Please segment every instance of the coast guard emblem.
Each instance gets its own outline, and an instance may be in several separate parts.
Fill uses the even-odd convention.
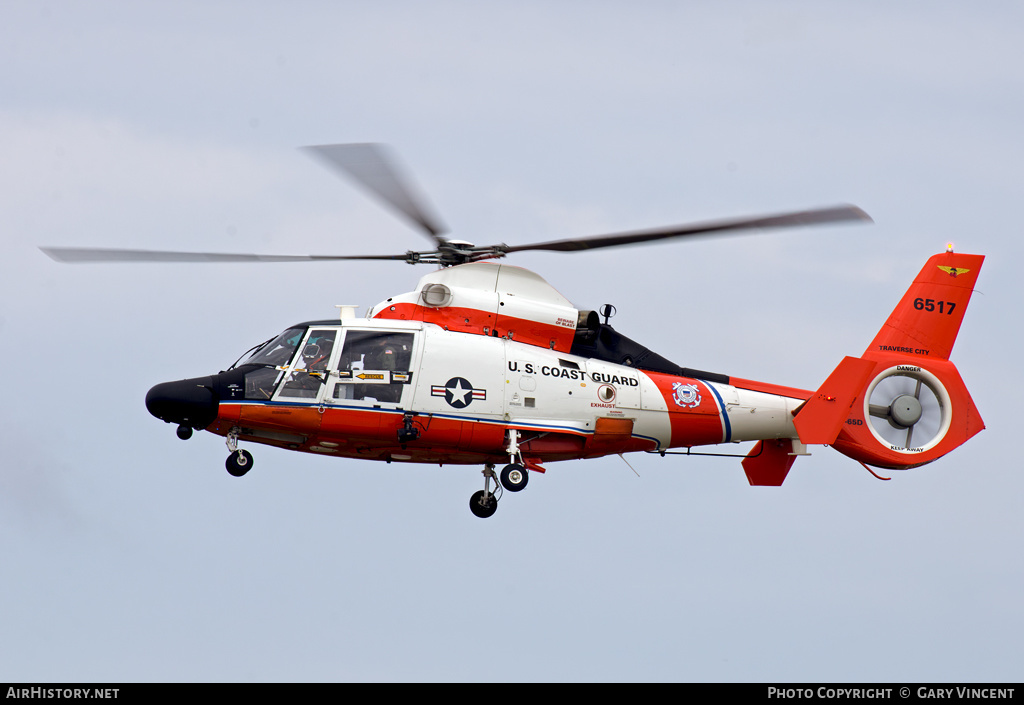
[[[701,397],[698,391],[697,385],[693,384],[673,383],[673,399],[678,406],[692,408],[699,406],[701,402]]]

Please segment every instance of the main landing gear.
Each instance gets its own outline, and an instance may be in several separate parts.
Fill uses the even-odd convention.
[[[519,431],[510,428],[509,435],[509,442],[507,450],[510,457],[510,462],[501,471],[495,483],[495,490],[500,488],[511,492],[518,492],[526,487],[529,477],[529,472],[523,463],[518,445]],[[490,517],[496,512],[498,500],[500,493],[496,495],[490,491],[490,482],[495,480],[494,465],[488,463],[483,471],[485,481],[483,490],[475,492],[470,499],[470,509],[475,516],[482,518]]]
[[[529,479],[528,470],[523,466],[517,463],[513,463],[505,466],[500,473],[500,482],[503,488],[511,492],[518,492],[525,488]]]
[[[490,490],[490,483],[495,477],[493,464],[488,464],[483,471],[485,482],[484,489],[476,492],[471,496],[470,503],[471,512],[476,516],[482,518],[486,518],[491,516],[496,512],[497,506],[497,498]]]

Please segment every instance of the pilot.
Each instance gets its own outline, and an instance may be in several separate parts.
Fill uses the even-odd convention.
[[[307,345],[303,352],[303,360],[307,369],[311,372],[321,372],[325,370],[333,348],[334,339],[332,335],[321,337],[316,344]]]
[[[293,372],[289,387],[301,390],[315,390],[326,381],[326,367],[332,351],[334,340],[333,335],[323,335],[314,343],[312,336],[303,349],[301,357],[301,367]]]

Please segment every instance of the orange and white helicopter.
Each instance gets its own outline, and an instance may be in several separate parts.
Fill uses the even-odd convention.
[[[174,425],[183,440],[199,428],[224,437],[230,452],[225,465],[233,476],[249,472],[254,458],[239,442],[259,443],[303,452],[366,460],[484,466],[484,488],[471,495],[470,508],[477,517],[492,516],[503,490],[522,491],[532,472],[545,472],[544,463],[634,452],[691,454],[694,447],[757,441],[741,463],[751,485],[781,485],[795,460],[813,444],[826,444],[863,464],[890,469],[909,469],[941,458],[985,427],[950,354],[985,257],[945,251],[930,258],[862,356],[844,358],[816,392],[683,368],[621,334],[593,310],[579,310],[537,274],[496,261],[511,253],[529,250],[569,252],[704,234],[871,219],[859,208],[847,206],[518,246],[479,246],[443,237],[441,228],[380,144],[311,146],[310,153],[354,179],[425,231],[435,242],[431,251],[379,256],[252,255],[103,249],[40,248],[55,260],[67,262],[170,262],[389,260],[440,265],[409,292],[385,300],[357,319],[352,306],[341,306],[338,319],[301,322],[250,351],[225,372],[155,385],[145,397],[148,411]]]

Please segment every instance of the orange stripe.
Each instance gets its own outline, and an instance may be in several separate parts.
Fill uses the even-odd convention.
[[[376,314],[373,318],[403,320],[419,320],[438,325],[451,331],[482,335],[510,336],[514,341],[550,348],[553,341],[555,350],[565,352],[570,350],[575,334],[575,327],[565,327],[503,315],[498,315],[477,309],[458,307],[431,308],[409,303],[396,303]]]

